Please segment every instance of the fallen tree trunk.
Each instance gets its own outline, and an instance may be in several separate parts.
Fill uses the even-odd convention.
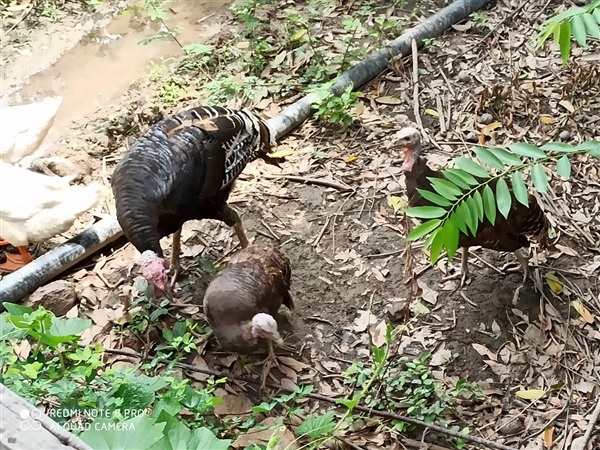
[[[16,272],[5,277],[0,283],[0,302],[17,302],[40,286],[46,283],[81,260],[86,258],[122,235],[122,231],[116,218],[107,218],[99,222],[66,243],[53,249]],[[489,2],[491,0],[457,0],[417,26],[407,31],[383,49],[376,51],[334,80],[332,91],[339,96],[350,84],[355,88],[362,86],[385,70],[390,59],[398,55],[406,55],[410,53],[413,39],[420,46],[424,39],[430,39],[439,36],[450,26],[462,20]],[[280,114],[268,120],[277,133],[277,138],[281,138],[299,125],[311,115],[311,105],[319,100],[318,94],[309,94],[285,109]],[[4,308],[0,304],[0,311]]]

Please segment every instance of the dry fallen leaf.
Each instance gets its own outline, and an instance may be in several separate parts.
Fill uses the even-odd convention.
[[[520,398],[528,400],[539,400],[545,395],[546,391],[539,389],[532,389],[530,390],[521,390],[516,392],[515,395]]]
[[[550,288],[554,293],[558,294],[562,292],[563,291],[563,287],[562,285],[556,276],[552,273],[547,273],[546,276],[547,283]]]
[[[548,448],[552,447],[553,443],[554,443],[553,438],[554,427],[549,426],[545,429],[543,434],[544,438],[544,445]]]
[[[546,115],[541,115],[540,118],[540,122],[545,125],[554,124],[556,123],[556,120],[550,116]]]
[[[284,150],[279,150],[279,151],[268,154],[269,157],[274,158],[281,158],[293,155],[293,151],[290,149],[282,149]]]
[[[573,301],[572,300],[571,305],[580,315],[585,322],[590,323],[590,324],[594,322],[594,317],[589,311],[581,302],[577,301]]]
[[[396,213],[405,207],[405,205],[401,198],[396,196],[388,196],[387,198],[387,202],[389,206],[393,208],[394,212],[395,213]]]
[[[382,320],[375,328],[371,330],[371,334],[372,342],[378,348],[382,346],[386,343],[386,334],[387,326],[385,320]]]
[[[377,97],[375,100],[377,103],[389,105],[394,105],[401,104],[402,100],[396,97],[390,96],[384,96],[380,97]]]

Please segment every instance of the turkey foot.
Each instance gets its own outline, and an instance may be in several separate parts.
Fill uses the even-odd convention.
[[[169,270],[171,277],[170,287],[173,288],[180,274],[181,270],[180,258],[181,242],[181,228],[173,234],[172,243],[172,252],[170,265]]]
[[[518,261],[520,267],[523,271],[523,276],[522,283],[526,282],[529,274],[528,265],[528,257],[520,250],[516,250],[514,253]],[[508,263],[501,267],[500,270],[507,273],[513,272],[517,272],[519,269],[519,267],[514,267],[515,263]]]
[[[0,270],[6,271],[13,272],[21,268],[27,264],[33,261],[33,257],[30,255],[25,246],[18,246],[19,254],[20,255],[16,255],[5,252],[6,258],[6,262],[0,265]]]
[[[202,356],[204,354],[206,347],[210,341],[213,335],[213,331],[211,330],[198,339],[197,344],[196,342],[198,355]]]
[[[267,379],[273,367],[274,366],[279,368],[279,363],[275,354],[272,340],[268,338],[267,346],[268,344],[268,357],[263,361],[264,366],[262,374],[261,390],[265,390]]]
[[[233,228],[240,242],[241,247],[244,248],[248,247],[249,243],[242,225],[242,221],[236,211],[232,209],[229,205],[225,204],[221,210],[214,216],[214,218],[223,222],[227,225]]]
[[[468,248],[462,248],[461,265],[461,271],[452,275],[443,278],[442,281],[443,282],[459,278],[459,276],[461,280],[459,286],[460,288],[464,287],[470,280],[468,269],[468,259],[469,255],[468,252]]]

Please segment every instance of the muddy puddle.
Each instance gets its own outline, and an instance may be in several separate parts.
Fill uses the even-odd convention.
[[[132,82],[148,73],[147,67],[152,61],[163,60],[181,54],[181,47],[172,39],[156,39],[144,46],[142,42],[155,36],[162,29],[160,21],[151,21],[146,13],[133,6],[128,11],[116,14],[106,26],[98,28],[82,37],[79,43],[66,52],[51,66],[30,77],[23,86],[9,94],[9,102],[19,103],[48,96],[63,96],[63,102],[50,132],[45,142],[54,142],[74,120],[78,120],[115,101],[125,93]],[[182,1],[171,3],[167,9],[165,22],[170,29],[177,31],[177,40],[183,45],[198,42],[204,42],[220,31],[220,24],[214,20],[216,14],[225,9],[230,2],[222,0],[205,1]],[[18,60],[13,63],[19,65]]]

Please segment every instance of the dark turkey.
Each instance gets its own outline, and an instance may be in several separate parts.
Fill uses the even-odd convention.
[[[269,351],[268,366],[263,373],[263,385],[273,363],[277,362],[273,349],[272,340],[280,346],[284,346],[275,318],[282,304],[292,310],[294,306],[289,292],[291,273],[290,263],[287,257],[277,249],[272,247],[248,246],[233,256],[227,266],[209,285],[205,293],[203,301],[204,312],[215,336],[224,350],[246,353],[256,350],[262,342],[266,341]]]
[[[191,219],[214,219],[222,221],[234,229],[243,248],[248,244],[239,215],[226,204],[235,180],[250,161],[260,157],[270,163],[277,163],[266,155],[275,142],[275,135],[264,120],[246,110],[234,110],[221,107],[199,107],[182,112],[155,124],[135,142],[117,166],[111,178],[111,184],[115,197],[118,220],[126,236],[142,254],[141,263],[142,274],[150,284],[160,291],[168,289],[166,269],[169,265],[165,260],[160,243],[162,237],[174,233],[171,266],[174,281],[179,271],[180,234],[182,225]]]
[[[513,197],[512,205],[507,218],[498,213],[494,225],[485,217],[479,225],[475,236],[461,233],[459,239],[459,247],[463,247],[462,258],[462,273],[461,286],[465,283],[468,273],[468,248],[472,246],[479,246],[498,251],[514,252],[524,271],[524,281],[527,277],[528,259],[519,249],[530,246],[530,239],[540,242],[543,246],[547,245],[548,235],[548,223],[544,213],[534,197],[530,193],[529,198],[529,207],[524,206]],[[429,178],[445,178],[442,172],[433,170],[427,166],[426,161],[420,157],[421,147],[421,136],[418,130],[414,128],[404,128],[398,133],[399,144],[403,152],[403,163],[402,168],[404,172],[407,194],[410,206],[434,206],[434,204],[422,197],[417,189],[433,191]],[[490,186],[496,191],[493,182]]]

